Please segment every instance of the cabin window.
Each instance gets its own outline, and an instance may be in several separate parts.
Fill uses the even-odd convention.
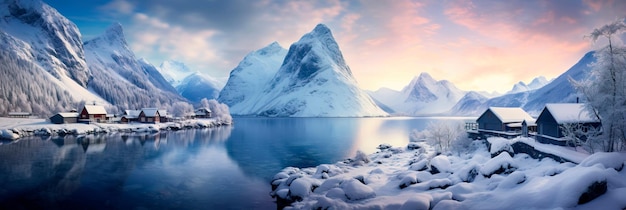
[[[141,121],[144,122],[146,121],[145,117],[141,117]]]

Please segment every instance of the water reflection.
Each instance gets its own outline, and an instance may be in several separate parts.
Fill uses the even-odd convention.
[[[360,125],[360,120],[352,118],[286,118],[278,119],[256,118],[251,118],[243,120],[238,120],[235,126],[235,131],[226,144],[229,156],[236,161],[246,174],[264,179],[269,182],[275,173],[288,166],[310,167],[325,163],[333,163],[347,157],[354,142],[354,137]]]
[[[421,118],[290,118],[277,119],[257,118],[236,118],[234,126],[205,129],[164,132],[153,134],[115,134],[55,137],[33,137],[0,145],[0,209],[34,208],[39,209],[138,209],[270,209],[276,207],[269,195],[270,187],[269,182],[275,173],[288,166],[309,167],[325,163],[333,163],[353,156],[358,149],[372,154],[378,144],[389,143],[395,146],[403,146],[407,144],[409,130],[424,128],[431,119]]]
[[[132,208],[153,203],[163,208],[160,197],[151,195],[163,192],[151,192],[149,188],[142,189],[143,195],[134,196],[137,200],[129,200],[128,190],[139,184],[146,186],[154,186],[154,183],[163,183],[163,179],[174,179],[179,180],[186,175],[166,175],[173,165],[185,166],[202,156],[203,148],[209,145],[222,145],[229,138],[231,129],[227,126],[213,129],[189,130],[156,134],[121,134],[74,136],[40,138],[33,137],[0,146],[0,207],[61,209],[66,208],[91,208],[128,207]],[[152,173],[145,174],[145,170],[151,170],[154,164],[163,166]],[[131,181],[138,174],[144,174],[137,180]],[[176,185],[183,189],[190,184]],[[235,163],[226,166],[236,168]],[[185,192],[179,190],[171,192]]]

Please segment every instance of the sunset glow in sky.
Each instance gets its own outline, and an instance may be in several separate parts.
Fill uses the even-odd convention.
[[[112,23],[119,22],[123,25],[129,44],[136,54],[158,65],[164,60],[172,59],[182,61],[195,70],[206,72],[215,77],[227,77],[230,72],[246,54],[276,41],[286,48],[320,23],[326,24],[332,31],[361,88],[371,90],[386,87],[399,90],[422,72],[427,72],[437,79],[449,80],[464,90],[473,90],[506,92],[518,81],[530,82],[534,77],[545,76],[549,79],[556,77],[573,65],[587,52],[601,47],[603,43],[593,43],[584,37],[594,28],[626,16],[626,0],[548,0],[540,1],[524,0],[502,1],[440,0],[413,1],[409,0],[380,1],[376,0],[349,1],[335,0],[311,1],[266,0],[257,1],[235,0],[198,1],[194,0],[100,0],[86,1],[44,0],[78,25],[85,41],[102,33]]]

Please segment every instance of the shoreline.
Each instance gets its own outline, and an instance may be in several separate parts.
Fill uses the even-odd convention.
[[[92,123],[88,124],[82,123],[52,124],[45,119],[23,118],[0,118],[0,139],[13,141],[18,140],[24,137],[35,136],[59,136],[74,135],[76,136],[88,134],[102,134],[118,132],[125,133],[156,133],[160,131],[204,128],[232,125],[234,123],[219,120],[214,118],[206,119],[193,119],[176,122],[157,123],[153,124],[135,123],[126,124],[110,123]]]

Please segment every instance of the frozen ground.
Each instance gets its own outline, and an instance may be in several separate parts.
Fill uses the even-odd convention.
[[[53,124],[43,119],[19,118],[0,118],[0,139],[17,139],[25,136],[36,135],[79,135],[93,133],[131,132],[158,132],[159,130],[180,129],[188,128],[211,127],[232,123],[219,121],[215,119],[194,119],[177,122],[172,122],[152,124],[133,123],[129,124],[96,123],[90,124],[76,123],[62,124]]]
[[[311,168],[285,168],[273,178],[271,195],[282,201],[295,201],[287,209],[536,209],[626,209],[626,170],[623,170],[626,159],[626,153],[598,153],[590,155],[559,147],[534,143],[534,139],[521,139],[513,140],[532,143],[536,150],[556,155],[563,155],[575,160],[578,164],[569,162],[561,163],[549,158],[535,159],[526,154],[514,154],[500,151],[511,149],[509,140],[494,138],[489,140],[494,147],[491,152],[482,142],[475,141],[472,145],[471,152],[460,154],[437,155],[431,147],[423,142],[413,142],[407,147],[391,147],[384,145],[379,146],[380,151],[369,156],[359,152],[356,157],[334,164],[326,164]]]

